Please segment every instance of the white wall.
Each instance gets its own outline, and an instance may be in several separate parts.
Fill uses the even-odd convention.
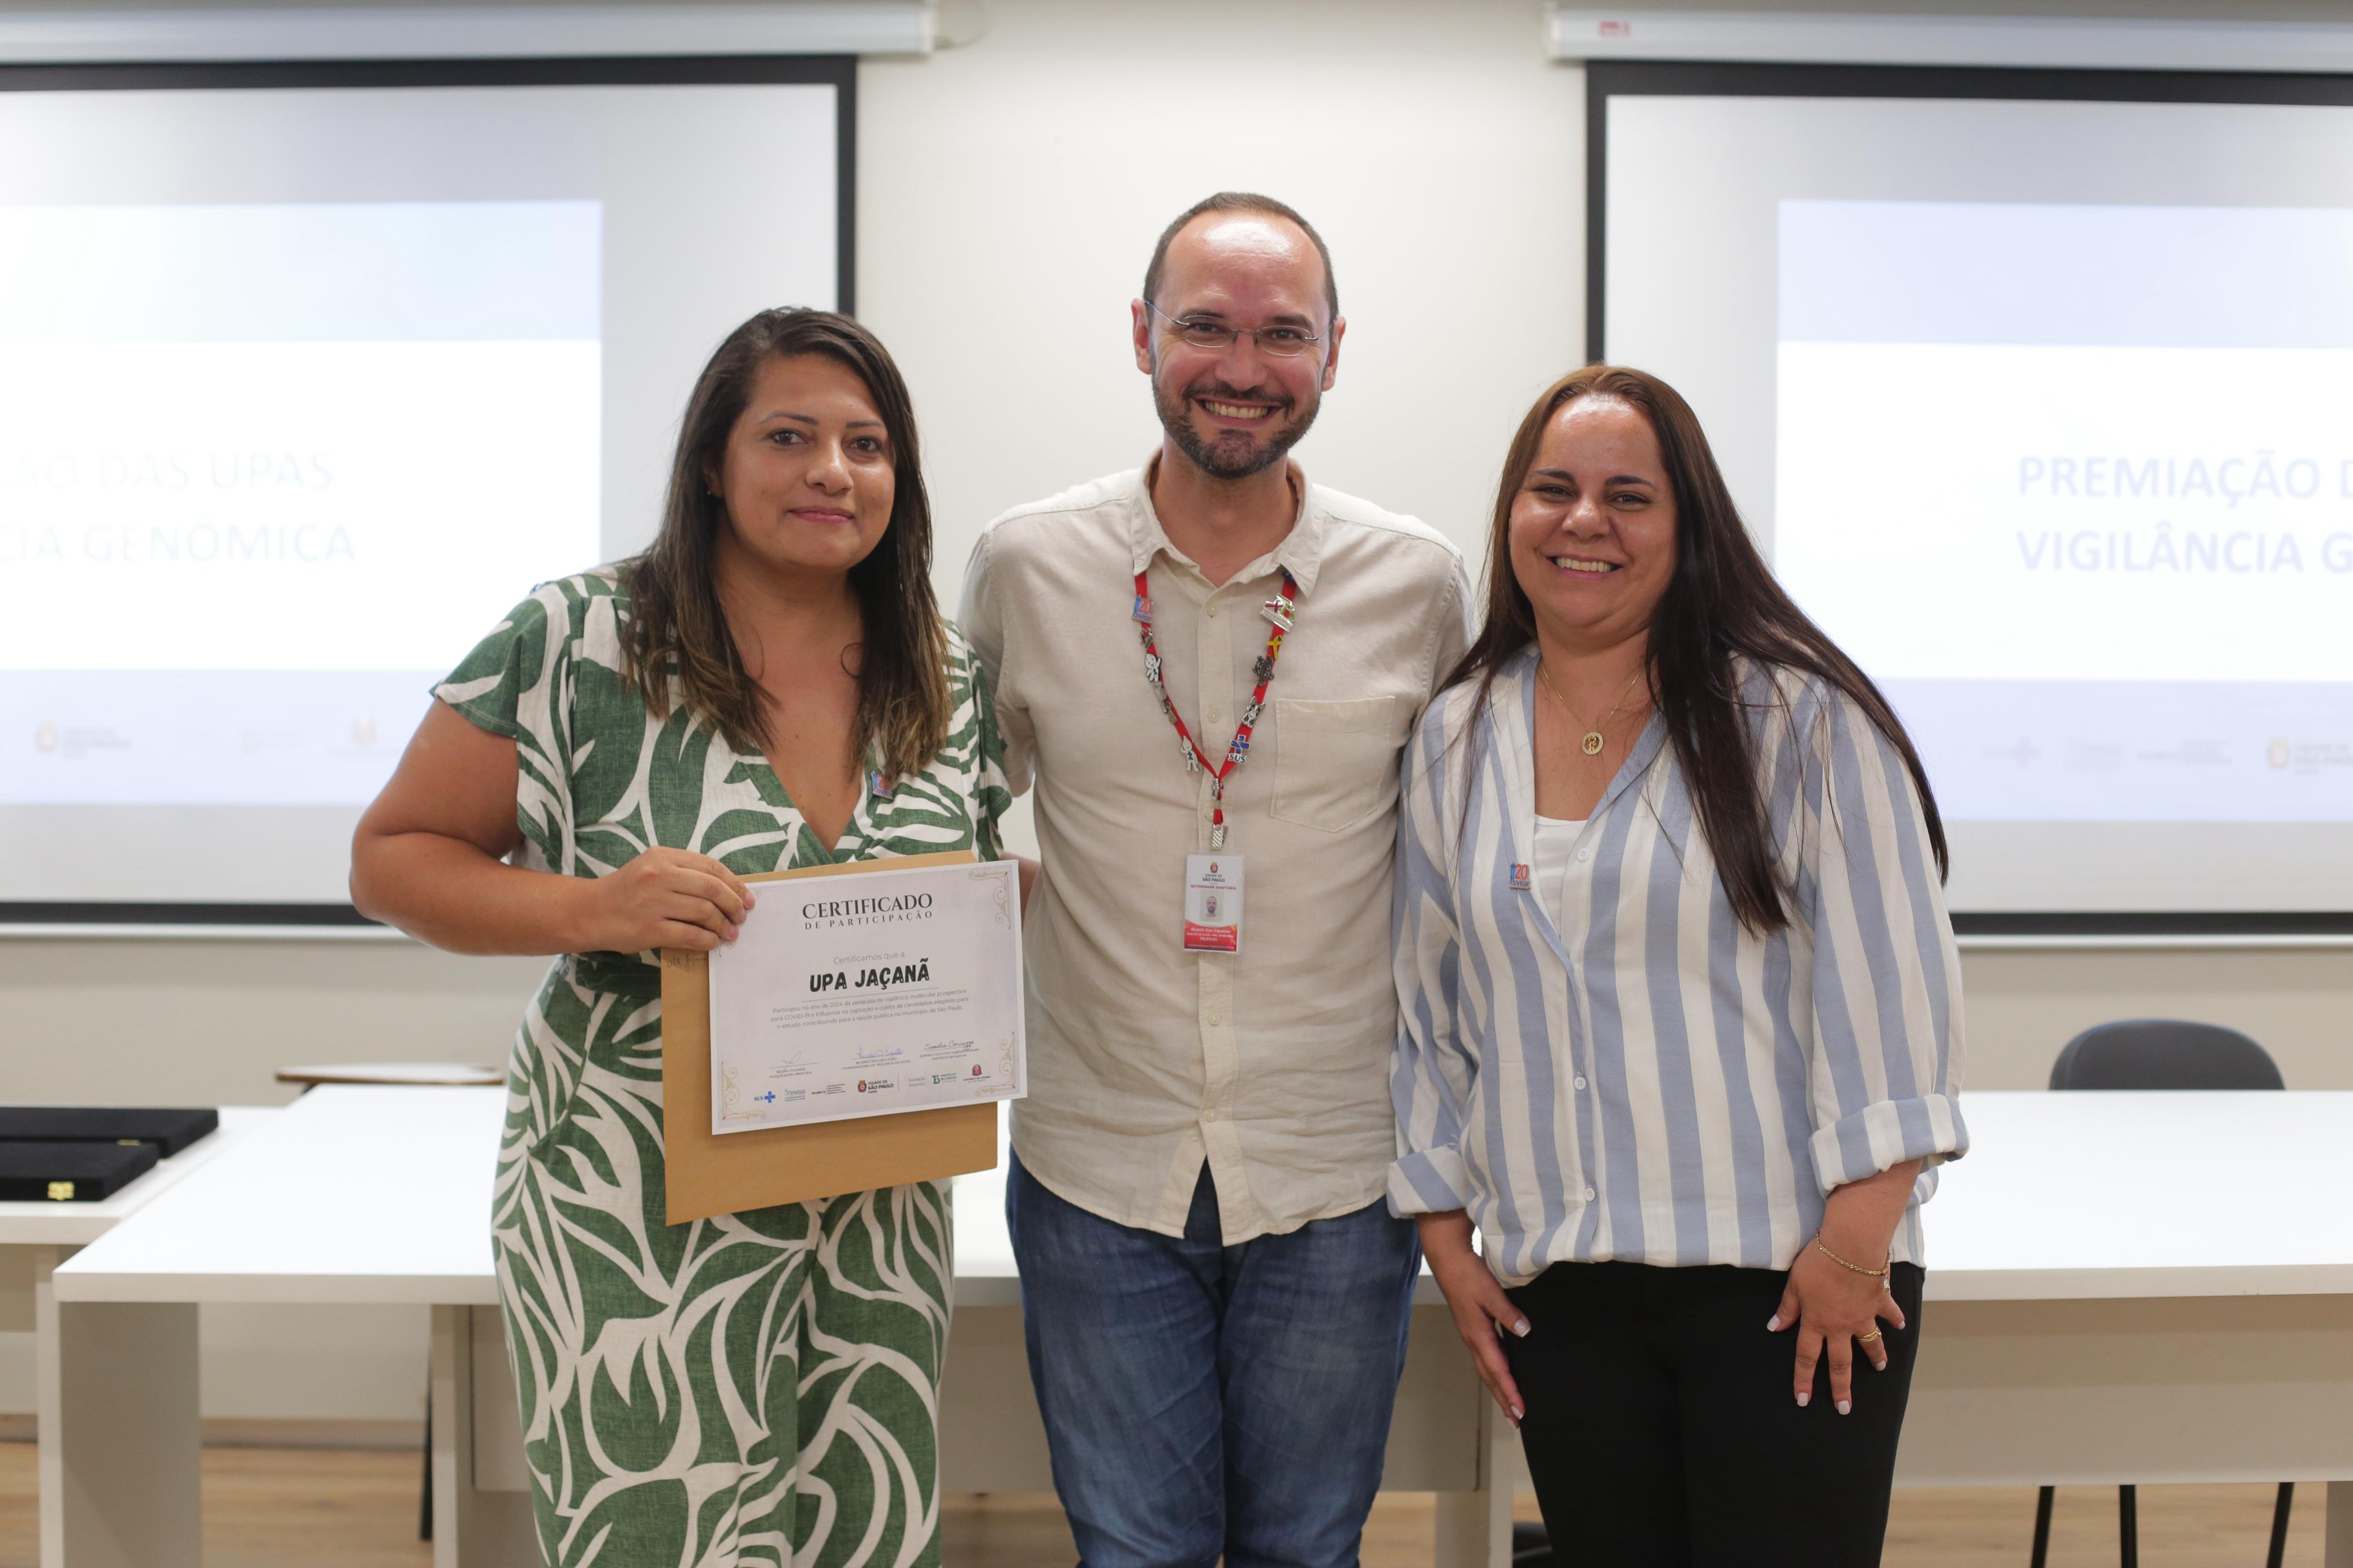
[[[1577,359],[1582,342],[1582,77],[1544,59],[1536,1],[1164,0],[949,0],[944,25],[983,38],[923,60],[872,60],[861,72],[860,303],[909,374],[928,444],[944,590],[951,604],[969,542],[995,511],[1141,459],[1155,436],[1146,388],[1125,348],[1126,310],[1160,225],[1197,196],[1228,184],[1266,190],[1301,206],[1328,237],[1350,326],[1339,384],[1300,457],[1317,479],[1419,515],[1474,550],[1505,437],[1530,396]],[[294,1061],[499,1058],[540,963],[455,958],[400,943],[0,942],[0,1099],[277,1103],[271,1068]],[[2236,1024],[2273,1047],[2294,1087],[2353,1088],[2353,952],[1973,953],[1966,959],[1974,1087],[2035,1088],[2070,1033],[2105,1018],[2160,1013]],[[320,1310],[210,1314],[207,1405],[213,1415],[415,1419],[422,1380],[422,1323],[412,1315]],[[2247,16],[2229,0],[2080,0],[2071,12]],[[23,1336],[0,1335],[0,1412],[30,1408],[29,1352]],[[2299,0],[2265,0],[2268,15],[2310,16]]]
[[[1299,456],[1312,477],[1428,520],[1475,551],[1506,437],[1534,395],[1581,358],[1581,73],[1546,62],[1533,4],[1290,5],[1218,0],[1184,7],[989,0],[990,30],[978,44],[919,61],[871,61],[860,74],[860,311],[899,355],[915,393],[931,458],[944,582],[953,583],[980,524],[1004,508],[1140,461],[1158,438],[1146,385],[1128,350],[1129,305],[1159,229],[1193,200],[1224,187],[1261,190],[1299,206],[1330,243],[1347,329],[1337,384]]]

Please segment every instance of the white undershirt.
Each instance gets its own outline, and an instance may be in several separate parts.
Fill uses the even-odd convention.
[[[1567,868],[1574,844],[1586,826],[1586,821],[1551,818],[1539,815],[1535,816],[1534,889],[1544,901],[1546,909],[1554,915],[1556,928],[1565,928],[1561,912]]]

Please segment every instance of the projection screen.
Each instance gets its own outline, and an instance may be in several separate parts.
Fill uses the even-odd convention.
[[[1686,394],[1707,428],[1740,508],[1795,597],[1884,688],[1922,751],[1952,836],[1951,900],[1965,930],[2353,931],[2353,84],[2336,78],[1614,64],[1590,68],[1591,354],[1657,372]]]
[[[539,582],[633,552],[651,535],[678,419],[696,372],[725,331],[762,306],[849,307],[853,60],[792,58],[0,69],[0,921],[357,923],[345,894],[349,833],[428,704],[427,688]]]

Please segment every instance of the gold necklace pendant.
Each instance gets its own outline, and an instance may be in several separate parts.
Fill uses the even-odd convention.
[[[1535,670],[1542,689],[1567,717],[1581,726],[1583,722],[1568,705],[1553,682],[1543,662],[1540,658]],[[1599,756],[1607,743],[1601,728],[1597,726],[1587,731],[1581,738],[1580,750],[1588,757]],[[1639,668],[1621,692],[1618,700],[1601,721],[1603,726],[1617,716],[1643,672]]]

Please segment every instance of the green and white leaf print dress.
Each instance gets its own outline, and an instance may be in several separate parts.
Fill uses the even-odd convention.
[[[658,955],[649,952],[561,957],[526,1013],[513,1047],[492,1222],[543,1557],[562,1568],[926,1568],[938,1563],[935,1417],[954,1258],[946,1187],[924,1184],[666,1225]],[[657,722],[619,676],[628,595],[611,567],[542,585],[434,693],[478,726],[517,741],[524,866],[569,876],[600,877],[657,844],[710,855],[740,873],[963,848],[994,859],[1008,794],[985,677],[951,628],[952,736],[930,768],[881,798],[868,791],[830,855],[804,823],[764,758],[744,755],[679,711]]]

